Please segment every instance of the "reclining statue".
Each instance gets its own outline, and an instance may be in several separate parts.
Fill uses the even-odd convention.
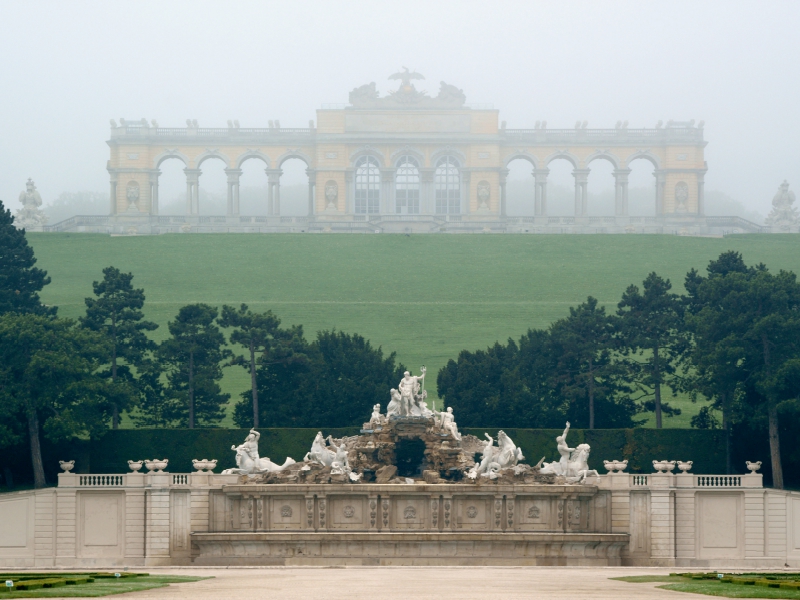
[[[467,475],[474,480],[477,476],[489,477],[491,480],[497,478],[499,472],[503,469],[516,466],[518,462],[524,459],[521,449],[516,446],[507,434],[503,431],[498,431],[498,446],[495,448],[493,439],[487,432],[485,435],[488,441],[485,443],[480,464],[476,465]]]
[[[243,444],[231,447],[236,453],[236,462],[237,468],[224,470],[222,474],[254,475],[269,472],[280,471],[296,463],[292,458],[287,457],[283,465],[279,465],[271,461],[268,457],[264,458],[259,458],[258,447],[258,441],[260,437],[260,433],[251,429]]]

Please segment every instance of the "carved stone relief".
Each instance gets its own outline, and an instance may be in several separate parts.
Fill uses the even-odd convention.
[[[466,513],[468,518],[473,519],[477,516],[478,512],[478,510],[474,505],[470,505],[467,509]]]
[[[343,515],[347,518],[351,518],[355,515],[355,509],[352,505],[348,505],[343,508]]]
[[[281,516],[285,518],[291,517],[293,513],[292,508],[288,505],[283,505],[280,510]]]

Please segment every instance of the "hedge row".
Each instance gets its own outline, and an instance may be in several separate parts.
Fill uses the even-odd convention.
[[[138,429],[109,431],[101,439],[90,441],[76,441],[57,444],[43,442],[43,454],[48,482],[55,483],[59,460],[76,460],[75,471],[79,473],[124,473],[129,471],[127,461],[168,457],[170,472],[193,472],[192,459],[219,459],[217,471],[235,466],[231,446],[240,444],[248,433],[247,429],[210,429]],[[725,437],[722,431],[687,429],[618,429],[570,430],[568,441],[573,448],[580,443],[588,443],[591,447],[590,466],[604,473],[603,460],[629,460],[629,472],[652,473],[652,460],[694,460],[692,473],[725,473]],[[261,429],[260,455],[281,464],[288,455],[299,462],[309,449],[317,430],[310,428],[294,429]],[[529,464],[534,464],[542,457],[550,461],[558,458],[554,439],[562,430],[506,429],[506,432],[523,451]],[[0,464],[11,468],[15,484],[24,484],[32,481],[29,447],[24,444],[0,450]],[[325,429],[324,434],[336,437],[358,434],[358,428]],[[463,433],[482,437],[485,431],[496,438],[498,429],[465,428]],[[750,459],[765,460],[761,456]]]

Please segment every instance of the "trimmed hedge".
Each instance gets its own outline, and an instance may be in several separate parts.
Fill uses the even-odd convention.
[[[101,439],[55,444],[43,443],[43,456],[48,482],[55,483],[59,470],[58,461],[76,459],[75,471],[79,473],[125,473],[129,471],[127,460],[169,458],[169,472],[193,472],[192,459],[219,459],[217,471],[235,466],[234,455],[230,447],[241,443],[248,433],[248,429],[203,429],[137,429],[108,431]],[[725,472],[725,437],[723,431],[688,429],[603,429],[589,430],[571,429],[567,440],[573,448],[580,443],[588,443],[591,447],[590,466],[604,474],[603,460],[629,460],[628,472],[652,473],[652,460],[694,460],[692,473],[708,474]],[[299,462],[308,451],[318,430],[312,428],[292,429],[261,429],[260,455],[281,464],[288,455]],[[563,430],[506,429],[506,432],[523,451],[529,464],[535,464],[543,455],[547,461],[558,459],[554,440]],[[28,444],[0,449],[0,463],[11,467],[16,485],[32,482],[32,474]],[[359,427],[326,429],[322,432],[339,437],[359,434]],[[465,428],[461,432],[481,437],[486,431],[496,438],[497,428]]]

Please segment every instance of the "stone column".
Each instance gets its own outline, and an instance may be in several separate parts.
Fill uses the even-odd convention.
[[[110,215],[113,215],[117,213],[117,177],[116,173],[111,175],[110,184]]]
[[[632,169],[615,169],[613,173],[615,180],[615,216],[628,216],[628,177]]]
[[[343,199],[344,206],[343,207],[344,214],[354,214],[354,169],[349,169],[345,171],[345,195]]]
[[[227,176],[227,216],[239,216],[239,189],[240,177],[242,173],[242,169],[224,169]]]
[[[573,175],[575,179],[575,217],[582,217],[587,215],[587,201],[588,203],[587,192],[588,177],[590,170],[588,169],[573,169]]]
[[[396,213],[395,192],[395,181],[396,169],[392,168],[381,169],[380,207],[380,214],[385,214],[390,215]]]
[[[463,169],[461,171],[461,202],[460,213],[465,215],[470,213],[471,190],[470,189],[471,173]]]
[[[688,473],[680,473],[675,476],[675,483],[676,487],[675,496],[675,558],[681,562],[681,566],[690,566],[690,561],[695,559],[696,538],[695,499],[694,481],[695,476]]]
[[[56,555],[55,562],[56,566],[71,566],[75,564],[77,549],[77,528],[79,524],[77,520],[77,490],[73,488],[67,488],[57,487],[56,492]]]
[[[316,177],[316,170],[311,168],[307,168],[306,173],[308,177],[308,216],[313,217],[315,213],[315,199]]]
[[[187,186],[187,215],[195,215],[199,214],[199,177],[201,174],[201,169],[195,169],[185,168],[184,172],[186,176]]]
[[[663,566],[673,566],[675,554],[674,538],[674,492],[671,490],[673,475],[669,473],[655,473],[648,476],[650,484],[650,510],[651,514],[650,527],[651,558],[654,565]]]
[[[420,168],[420,214],[435,214],[435,201],[434,178],[435,169],[431,168]]]
[[[533,173],[535,185],[535,216],[546,216],[547,212],[547,178],[549,174],[549,169],[545,168],[538,168],[533,170]]]
[[[744,512],[744,534],[745,558],[755,558],[765,556],[765,548],[766,544],[765,533],[765,489],[747,489],[743,492]]]
[[[703,171],[697,174],[697,198],[698,208],[697,212],[698,216],[704,216],[705,212],[704,187],[704,177],[706,171]]]
[[[655,170],[654,173],[656,180],[656,215],[664,215],[664,204],[666,180],[666,173],[662,170]]]
[[[159,215],[159,178],[161,171],[157,169],[150,173],[151,206],[150,214],[155,215]]]
[[[265,169],[265,171],[268,176],[268,185],[269,187],[267,212],[268,216],[276,216],[280,214],[280,177],[282,173],[282,169]]]
[[[507,192],[506,188],[507,178],[509,171],[508,169],[501,169],[499,174],[500,196],[500,211],[499,209],[500,216],[504,217],[507,216]]]

